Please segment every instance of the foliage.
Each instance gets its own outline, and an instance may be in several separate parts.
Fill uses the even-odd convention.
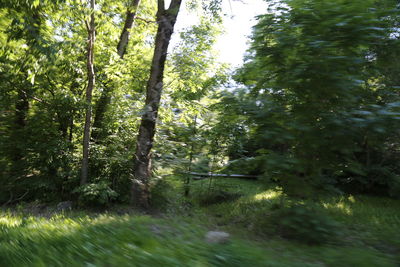
[[[202,194],[198,195],[197,200],[198,201],[200,205],[205,206],[227,202],[233,201],[241,197],[241,194],[225,190],[218,188],[218,189],[207,191],[209,192],[203,192]]]
[[[310,244],[322,244],[334,238],[338,233],[338,223],[322,212],[305,205],[295,205],[285,208],[277,209],[271,218],[272,223],[274,223],[278,225],[277,229],[283,237],[296,240]]]
[[[177,203],[173,203],[174,198],[177,198],[172,195],[176,194],[174,188],[171,184],[171,183],[166,180],[166,178],[157,178],[159,179],[154,179],[151,188],[151,194],[150,203],[151,207],[156,209],[163,210],[170,208],[171,204],[175,204]]]
[[[275,11],[259,17],[253,33],[253,41],[246,64],[236,73],[236,80],[245,86],[232,92],[226,92],[221,103],[221,110],[228,104],[234,114],[221,114],[219,127],[227,128],[231,126],[241,127],[246,134],[230,134],[230,151],[237,151],[229,156],[231,160],[253,158],[262,163],[256,166],[258,172],[280,183],[288,194],[297,194],[304,197],[311,197],[313,189],[332,190],[339,187],[347,191],[392,194],[396,187],[392,185],[399,173],[398,164],[399,155],[398,130],[400,119],[398,95],[392,95],[398,86],[390,62],[387,69],[378,63],[386,57],[377,50],[378,44],[386,44],[385,48],[397,54],[399,46],[395,15],[396,7],[395,2],[390,2],[384,7],[373,1],[316,1],[288,0],[270,8]],[[227,131],[218,131],[224,136]]]
[[[114,200],[118,197],[118,193],[111,189],[109,185],[104,181],[99,181],[101,182],[86,184],[82,185],[74,190],[73,193],[79,194],[79,201],[81,205],[96,206],[104,206],[108,204],[113,200]]]
[[[0,117],[0,180],[4,186],[0,190],[0,202],[10,204],[23,200],[27,201],[36,199],[55,201],[71,198],[79,183],[78,178],[81,156],[84,113],[86,106],[84,92],[86,83],[86,43],[87,33],[85,22],[91,12],[88,7],[75,0],[61,1],[14,1],[0,4],[0,44],[0,106],[1,110]],[[116,47],[123,25],[129,1],[117,1],[109,2],[100,0],[96,2],[96,28],[95,61],[96,87],[93,93],[93,124],[90,155],[89,183],[96,184],[96,192],[108,190],[97,188],[106,184],[118,194],[118,201],[128,201],[135,140],[144,100],[144,91],[149,74],[153,48],[153,41],[157,26],[153,21],[156,13],[156,2],[143,0],[137,13],[141,19],[135,20],[126,54],[122,60],[117,54]],[[163,101],[160,113],[161,121],[158,134],[163,142],[157,144],[155,155],[162,154],[155,166],[166,165],[172,161],[164,160],[176,144],[169,133],[190,127],[190,120],[198,111],[191,103],[194,99],[199,100],[214,90],[224,78],[224,67],[217,64],[211,50],[218,34],[220,21],[212,18],[217,12],[218,5],[217,1],[213,5],[213,15],[205,9],[198,10],[201,19],[198,24],[183,30],[181,36],[169,58],[165,80],[168,97]],[[184,150],[172,158],[176,161],[188,157],[188,151]],[[176,107],[183,111],[178,121],[173,114]],[[180,135],[178,142],[185,142],[188,137]]]

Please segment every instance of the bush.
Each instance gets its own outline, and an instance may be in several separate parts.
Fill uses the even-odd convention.
[[[222,203],[225,202],[233,201],[241,197],[243,195],[242,194],[235,192],[224,191],[224,190],[219,189],[217,190],[213,190],[209,192],[202,194],[198,196],[198,201],[201,206],[205,206]]]
[[[224,173],[243,174],[258,175],[262,172],[264,163],[262,158],[260,157],[250,157],[248,158],[242,158],[233,160],[228,163],[228,165],[221,171]]]
[[[325,243],[337,235],[339,226],[337,222],[322,212],[314,208],[303,205],[295,205],[290,207],[276,209],[272,217],[272,223],[275,224],[280,235],[285,238],[297,240],[309,244],[320,244]]]
[[[398,176],[393,176],[389,182],[390,190],[389,192],[391,197],[400,198],[400,175],[396,175]]]
[[[74,192],[79,194],[79,204],[87,206],[106,206],[111,201],[117,198],[118,193],[113,190],[109,187],[108,182],[102,181],[98,183],[85,184],[77,188]]]
[[[169,182],[162,178],[159,178],[154,180],[152,185],[151,186],[151,196],[150,203],[152,207],[158,209],[163,210],[167,209],[169,205],[172,201],[174,197],[173,187]]]

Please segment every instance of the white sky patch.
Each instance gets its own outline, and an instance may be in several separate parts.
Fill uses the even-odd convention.
[[[240,66],[243,62],[243,56],[249,46],[249,37],[251,33],[252,26],[254,26],[256,22],[255,16],[267,13],[268,4],[263,0],[223,0],[222,12],[228,16],[224,16],[224,28],[225,32],[219,37],[215,47],[219,54],[219,60],[225,63],[229,63],[234,67]],[[191,15],[186,9],[186,1],[183,2],[182,9],[177,19],[176,32],[177,33],[194,24],[198,23],[198,18],[192,13]],[[172,41],[172,46],[178,42],[177,38],[178,34],[176,34]]]
[[[267,13],[268,4],[264,0],[231,1],[230,6],[228,1],[224,2],[223,10],[229,15],[224,20],[225,32],[217,41],[216,48],[220,54],[220,60],[231,64],[236,67],[242,64],[244,54],[249,46],[250,36],[252,31],[252,27],[256,24],[255,16]]]

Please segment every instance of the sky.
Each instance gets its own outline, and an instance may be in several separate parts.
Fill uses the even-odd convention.
[[[229,16],[225,18],[224,26],[226,32],[217,41],[216,48],[219,52],[221,61],[230,63],[234,66],[241,65],[243,60],[243,56],[248,47],[249,37],[251,33],[252,29],[256,22],[255,16],[262,14],[267,12],[267,3],[262,0],[251,0],[235,1],[231,0],[231,3],[224,1],[224,9]]]
[[[215,48],[219,53],[219,61],[226,63],[230,63],[233,67],[241,65],[243,60],[243,56],[248,46],[249,36],[251,33],[251,28],[255,25],[256,21],[254,17],[267,12],[267,3],[262,0],[223,0],[223,12],[228,15],[224,19],[224,27],[225,31],[218,39]],[[177,32],[197,22],[197,20],[193,15],[187,12],[186,8],[183,8],[178,16],[176,28],[177,28]]]

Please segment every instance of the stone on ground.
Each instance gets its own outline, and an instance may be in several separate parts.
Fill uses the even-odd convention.
[[[227,243],[229,240],[230,234],[225,232],[219,231],[208,231],[205,237],[206,242],[211,243],[218,244]]]

